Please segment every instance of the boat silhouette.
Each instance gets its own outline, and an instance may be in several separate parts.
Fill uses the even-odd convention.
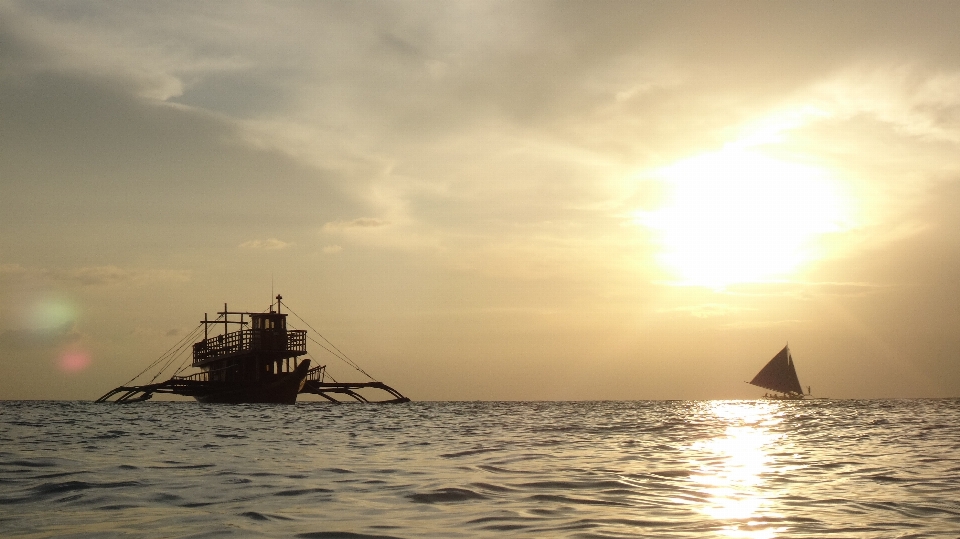
[[[775,392],[766,394],[764,398],[780,400],[802,400],[805,396],[797,374],[791,352],[788,344],[771,359],[755,376],[752,380],[747,383]],[[808,387],[808,395],[810,390]]]
[[[278,294],[267,312],[229,311],[226,304],[215,320],[209,320],[207,316],[190,334],[131,381],[104,394],[96,402],[132,403],[151,399],[156,394],[172,394],[191,397],[206,403],[269,403],[294,404],[299,394],[315,394],[337,404],[345,397],[361,402],[400,403],[410,401],[398,391],[372,377],[314,330],[327,346],[312,338],[306,330],[288,328],[287,313],[281,312],[282,298]],[[328,375],[325,364],[311,368],[311,359],[305,358],[308,338],[371,379],[364,382],[338,382]],[[203,338],[192,345],[192,366],[200,371],[193,374],[181,375],[186,367],[185,363],[166,381],[153,383],[186,349],[194,334],[199,338],[201,326]],[[138,385],[129,384],[157,365],[161,368],[149,383]],[[364,394],[373,390],[386,393],[387,398],[370,400]],[[222,333],[211,337],[210,329],[223,325]],[[307,328],[311,326],[293,313]],[[239,327],[231,332],[231,324]]]

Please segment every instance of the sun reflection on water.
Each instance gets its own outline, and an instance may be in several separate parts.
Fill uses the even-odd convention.
[[[754,402],[715,401],[706,404],[705,414],[709,420],[718,421],[723,432],[714,437],[694,443],[690,448],[700,455],[695,464],[691,479],[707,497],[700,510],[703,514],[720,521],[725,521],[721,531],[724,536],[757,539],[770,539],[786,529],[767,525],[766,519],[778,516],[772,513],[770,489],[766,488],[764,476],[773,470],[774,462],[771,451],[783,436],[771,430],[781,421],[776,403]]]

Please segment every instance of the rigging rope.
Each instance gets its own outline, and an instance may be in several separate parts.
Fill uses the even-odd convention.
[[[184,352],[191,343],[192,339],[182,340],[175,354],[172,354],[166,363],[154,376],[149,383],[152,383]],[[197,333],[197,338],[199,335],[199,326],[190,334]]]
[[[192,355],[188,355],[173,374],[172,377],[176,377],[177,376],[190,365],[188,362],[193,359]]]
[[[351,361],[342,357],[333,351],[328,348],[318,341],[313,338],[308,334],[307,338],[311,341],[330,353],[335,357],[340,360],[362,373],[372,380],[377,382],[377,380],[365,372],[361,368]]]
[[[278,301],[280,303],[292,314],[338,352],[335,353],[325,346],[309,336],[310,340],[317,344],[352,367],[359,372],[363,374],[373,381],[378,381],[365,371],[332,343],[321,334],[307,322],[302,318],[286,304]]]
[[[158,365],[166,361],[151,379],[149,383],[153,383],[159,376],[171,366],[173,362],[182,355],[199,335],[206,324],[202,322],[177,342],[124,385],[128,385],[135,380]],[[285,303],[280,303],[301,322],[314,332],[333,349],[329,348],[309,335],[305,335],[311,341],[373,381],[378,381],[358,365],[318,331],[302,318]],[[178,367],[172,376],[176,376],[186,368],[191,356],[188,356]],[[324,368],[325,375],[336,383],[336,379]],[[223,315],[217,318],[206,323],[219,322]]]
[[[201,323],[189,333],[165,352],[139,373],[124,384],[124,385],[128,385],[161,362],[175,349],[181,347],[184,341],[188,342],[194,333],[195,333],[204,325]]]

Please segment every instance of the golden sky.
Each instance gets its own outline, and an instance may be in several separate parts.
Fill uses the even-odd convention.
[[[233,310],[260,311],[270,304],[271,289],[366,370],[416,400],[753,398],[763,391],[743,383],[789,341],[802,385],[825,397],[960,397],[960,45],[960,2],[200,2],[0,2],[0,398],[93,399],[136,374],[226,301]],[[314,353],[340,379],[362,378],[334,358]]]

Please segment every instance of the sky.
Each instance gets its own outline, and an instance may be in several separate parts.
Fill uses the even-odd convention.
[[[275,294],[369,373],[415,400],[728,399],[759,397],[764,391],[745,383],[788,342],[803,386],[830,398],[960,397],[960,133],[960,2],[511,2],[137,2],[0,2],[0,399],[94,399],[140,372],[226,302],[232,310],[263,311]],[[311,347],[312,356],[340,380],[365,379],[341,361]]]

